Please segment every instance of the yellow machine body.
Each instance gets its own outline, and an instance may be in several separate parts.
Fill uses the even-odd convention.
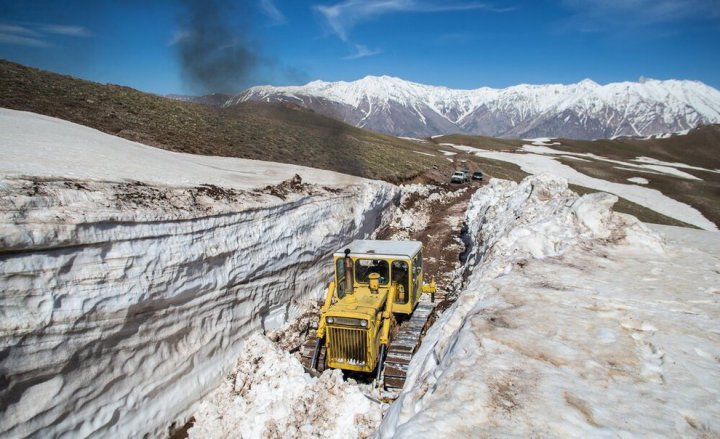
[[[417,241],[394,241],[364,240],[351,243],[346,250],[334,254],[335,277],[328,287],[317,332],[318,339],[324,339],[327,348],[326,367],[362,372],[373,372],[380,358],[381,346],[387,347],[392,328],[396,322],[396,317],[412,314],[423,292],[434,292],[434,281],[429,285],[423,285],[422,258],[422,244]]]

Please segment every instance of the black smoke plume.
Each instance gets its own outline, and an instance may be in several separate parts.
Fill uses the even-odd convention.
[[[248,0],[235,1],[213,0],[183,0],[184,12],[180,17],[180,25],[182,32],[176,43],[183,80],[193,91],[205,93],[230,93],[239,91],[248,84],[257,68],[264,62],[258,51],[258,44],[250,39],[250,27],[253,17],[253,11]]]

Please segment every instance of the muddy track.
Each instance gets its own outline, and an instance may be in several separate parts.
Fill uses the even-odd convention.
[[[465,247],[462,237],[465,213],[470,199],[477,189],[482,186],[483,182],[472,182],[460,185],[445,183],[430,184],[423,187],[409,187],[409,191],[405,193],[392,223],[376,233],[376,239],[409,239],[422,241],[424,245],[424,271],[427,278],[435,277],[441,295],[452,292],[455,270],[460,266]],[[416,221],[409,228],[403,218],[422,218],[422,221]]]

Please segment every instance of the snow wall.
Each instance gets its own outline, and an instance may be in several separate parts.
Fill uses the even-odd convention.
[[[718,288],[681,286],[676,301],[671,284],[675,260],[668,256],[664,239],[633,217],[611,211],[617,197],[599,192],[580,197],[568,189],[566,179],[547,175],[529,176],[519,184],[495,179],[473,195],[466,217],[472,247],[462,274],[466,282],[457,300],[433,325],[411,363],[404,391],[386,414],[377,437],[488,436],[610,437],[655,434],[701,436],[717,414],[717,375],[710,352],[718,352],[717,329],[710,304]],[[677,362],[678,366],[661,367],[664,354]],[[694,300],[705,305],[685,311],[683,304]],[[681,246],[678,254],[698,253]],[[667,335],[652,332],[667,325]],[[699,253],[699,261],[717,262]],[[708,272],[690,275],[707,280]],[[697,356],[688,346],[696,345]]]
[[[0,436],[83,437],[90,436],[133,437],[166,435],[169,421],[184,419],[192,404],[217,385],[240,353],[245,336],[255,329],[281,324],[292,310],[293,301],[320,296],[331,270],[327,261],[329,253],[352,239],[366,236],[375,229],[382,211],[397,197],[397,187],[379,182],[367,182],[343,188],[305,187],[298,192],[279,190],[262,193],[226,193],[212,186],[202,191],[110,183],[12,179],[0,184]]]

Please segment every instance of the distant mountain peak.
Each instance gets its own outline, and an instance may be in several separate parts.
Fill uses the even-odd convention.
[[[602,85],[588,78],[573,84],[522,84],[502,89],[485,87],[468,90],[460,90],[421,84],[386,75],[378,76],[368,75],[358,80],[333,82],[313,81],[303,86],[276,87],[270,86],[253,87],[229,100],[226,105],[252,100],[293,102],[325,115],[359,126],[395,135],[416,137],[452,133],[465,133],[506,137],[539,137],[608,138],[620,136],[647,136],[684,130],[703,124],[720,123],[720,92],[698,81],[676,80],[655,80],[644,78],[639,82],[621,82]]]

